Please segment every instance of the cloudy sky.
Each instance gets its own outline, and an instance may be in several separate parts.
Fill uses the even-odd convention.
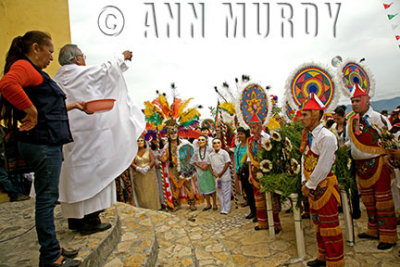
[[[271,85],[270,93],[278,95],[279,101],[283,101],[286,81],[297,67],[308,62],[313,62],[330,67],[333,73],[337,73],[330,63],[334,56],[339,55],[345,59],[366,59],[365,63],[374,75],[376,85],[375,100],[400,96],[400,41],[396,41],[395,36],[400,34],[400,14],[389,21],[387,15],[400,12],[400,0],[392,1],[373,0],[301,1],[222,1],[218,0],[188,1],[163,1],[123,0],[113,1],[107,0],[89,1],[69,0],[72,41],[80,46],[87,56],[87,64],[98,64],[128,49],[133,51],[133,60],[125,76],[131,94],[139,105],[143,107],[143,101],[154,99],[156,89],[170,94],[170,85],[173,81],[178,88],[179,96],[183,98],[193,97],[192,105],[202,104],[205,108],[201,111],[204,119],[208,116],[208,106],[215,106],[217,101],[214,86],[220,87],[225,80],[234,88],[234,78],[246,73],[263,86]],[[234,21],[230,19],[230,6],[233,14],[238,16],[236,38],[233,34]],[[395,2],[387,11],[382,5],[387,2]],[[350,102],[342,96],[339,103],[346,104]],[[292,24],[282,17],[287,18],[292,13]],[[180,19],[178,20],[176,9],[180,6]],[[312,3],[305,6],[300,2]],[[171,11],[175,19],[170,19]],[[180,21],[180,31],[176,30]]]

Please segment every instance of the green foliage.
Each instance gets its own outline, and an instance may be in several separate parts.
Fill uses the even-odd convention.
[[[263,176],[259,179],[263,188],[262,191],[280,191],[282,197],[286,197],[293,193],[298,193],[301,197],[301,175],[300,171],[301,155],[299,149],[301,142],[302,124],[295,122],[290,124],[286,124],[276,131],[271,131],[271,139],[263,144],[263,149],[259,151],[257,158],[260,163]],[[268,162],[272,162],[272,168],[266,168],[270,166]]]
[[[337,177],[338,181],[339,184],[343,186],[347,189],[356,187],[355,182],[353,177],[351,177],[350,170],[350,160],[349,151],[345,148],[339,148],[336,152],[336,160],[335,167],[334,171]]]
[[[209,108],[209,111],[212,118],[215,118],[216,116],[216,108],[212,106],[207,107]]]

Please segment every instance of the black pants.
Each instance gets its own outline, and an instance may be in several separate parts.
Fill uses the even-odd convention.
[[[242,175],[238,173],[239,178],[242,184],[242,186],[245,192],[250,209],[250,211],[252,214],[256,214],[255,200],[254,197],[253,188],[251,184],[249,183],[248,178],[248,173],[247,175],[245,174]]]

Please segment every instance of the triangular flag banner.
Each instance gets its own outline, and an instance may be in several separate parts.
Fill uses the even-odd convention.
[[[396,35],[395,37],[397,41],[398,40],[400,39],[400,35]]]
[[[398,13],[393,15],[388,14],[388,16],[389,20],[393,19],[394,17],[398,15]]]
[[[383,4],[385,9],[391,8],[389,7],[394,3],[389,3],[391,4]]]

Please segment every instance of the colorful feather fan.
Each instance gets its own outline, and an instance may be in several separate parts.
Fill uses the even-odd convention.
[[[200,114],[197,108],[187,108],[188,105],[192,98],[183,101],[182,99],[175,97],[171,105],[168,102],[166,98],[163,94],[159,94],[158,97],[151,102],[147,101],[145,103],[145,108],[144,112],[147,123],[161,130],[164,126],[165,121],[170,120],[174,120],[179,122],[180,126],[187,127],[191,125],[195,122],[199,120]]]

